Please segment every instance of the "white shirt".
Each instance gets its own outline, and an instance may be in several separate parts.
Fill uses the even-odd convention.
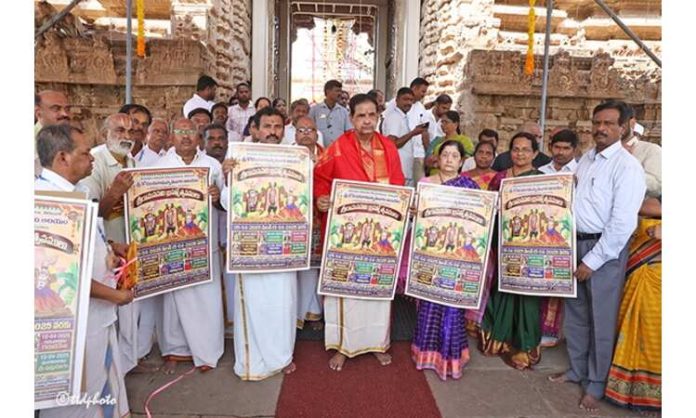
[[[294,145],[295,141],[296,129],[292,123],[284,126],[284,136],[280,144],[283,145]],[[317,143],[323,147],[324,145],[323,135],[321,131],[317,130],[318,140],[317,138]]]
[[[188,113],[197,108],[204,108],[211,112],[213,105],[216,103],[212,101],[208,101],[204,99],[195,92],[192,97],[184,104],[183,109],[183,116],[188,118]]]
[[[431,143],[435,138],[440,137],[444,137],[445,135],[441,127],[440,121],[435,117],[434,112],[434,107],[427,111],[426,112],[424,118],[424,122],[429,122],[430,124],[428,128],[429,136]]]
[[[568,172],[573,173],[576,171],[578,164],[574,158],[559,170],[556,170],[553,161],[543,166],[539,167],[539,170],[546,174],[564,173]]]
[[[90,200],[101,200],[111,186],[117,174],[123,170],[124,168],[113,156],[104,144],[91,149],[91,153],[95,159],[91,175],[81,180],[78,184],[88,190],[88,196]],[[105,231],[108,238],[118,242],[125,242],[126,240],[123,206],[120,201],[117,205],[120,209],[110,214],[104,221]],[[136,166],[135,161],[129,153],[126,157],[126,164],[127,168],[132,168]]]
[[[428,112],[420,101],[413,103],[407,115],[408,116],[409,126],[412,130],[418,125],[422,124],[429,121]],[[422,143],[422,134],[412,137],[414,158],[425,158],[425,150]],[[432,121],[429,127],[429,131],[435,125]],[[430,140],[434,139],[434,137],[430,135]]]
[[[253,104],[249,103],[247,107],[243,108],[238,104],[228,107],[228,118],[226,123],[227,133],[236,132],[239,138],[242,138],[244,130],[249,120],[249,118],[255,115],[256,111]]]
[[[410,129],[414,129],[418,125],[430,121],[430,120],[427,114],[429,113],[422,102],[418,101],[413,103],[407,114]],[[422,135],[417,135],[412,138],[413,144],[413,158],[425,158],[425,150],[422,144]],[[385,104],[385,110],[383,113],[385,120],[389,110],[398,109],[394,98]],[[434,124],[432,121],[429,127],[429,134]],[[384,121],[382,124],[382,134],[388,135],[384,133]],[[434,138],[431,134],[429,140],[432,141]]]
[[[106,262],[107,258],[107,242],[103,239],[104,229],[103,219],[100,216],[97,220],[97,231],[95,238],[92,275],[94,280],[112,288],[116,288],[116,282],[108,279],[112,277],[108,271]],[[117,318],[116,310],[117,306],[111,302],[101,299],[90,297],[89,301],[88,324],[87,326],[89,335],[96,330],[107,327],[114,323]],[[79,186],[74,185],[58,174],[44,167],[39,177],[35,180],[34,187],[36,191],[57,191],[72,192],[80,190]]]
[[[662,181],[661,170],[661,146],[650,142],[639,140],[635,135],[626,143],[631,149],[631,153],[641,164],[644,170],[648,195],[653,197],[657,197],[661,195],[661,185]]]
[[[166,152],[157,153],[146,145],[134,156],[136,168],[145,168],[153,166],[157,162],[161,156],[165,154]]]
[[[382,135],[389,136],[402,137],[411,131],[409,124],[408,116],[402,110],[397,107],[392,107],[384,112],[385,114],[382,126]],[[406,186],[413,186],[414,142],[416,137],[413,137],[398,150],[401,163],[402,171],[406,180]]]
[[[574,208],[577,231],[583,233],[601,233],[602,235],[591,251],[584,256],[582,262],[594,271],[609,261],[617,258],[637,226],[638,212],[645,196],[646,188],[642,168],[637,160],[617,142],[599,153],[592,149],[585,153],[578,164],[576,171],[576,186]]]
[[[461,172],[463,173],[470,170],[476,168],[476,164],[475,160],[473,156],[469,157],[467,157],[462,167]]]

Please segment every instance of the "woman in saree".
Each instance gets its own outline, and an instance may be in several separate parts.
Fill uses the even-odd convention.
[[[462,176],[470,178],[476,182],[482,190],[487,190],[489,184],[497,172],[491,168],[496,156],[495,146],[489,142],[480,142],[475,146],[473,158],[476,164],[475,168],[462,173]]]
[[[617,342],[605,392],[606,399],[621,406],[642,411],[661,411],[661,222],[661,205],[659,199],[647,198],[639,213],[642,217],[630,244],[630,253],[627,265],[627,277],[619,313]]]
[[[460,124],[460,117],[458,111],[447,111],[440,119],[441,128],[445,135],[432,140],[426,152],[425,166],[429,171],[429,175],[437,174],[439,169],[438,165],[439,159],[439,151],[444,142],[450,140],[454,140],[458,142],[463,146],[465,153],[463,160],[474,154],[474,146],[472,140],[468,137],[460,133],[459,122]]]
[[[476,168],[462,173],[462,176],[469,178],[476,182],[480,189],[487,190],[491,181],[497,172],[491,169],[496,153],[495,146],[489,142],[478,142],[475,148],[473,157],[476,164]],[[472,337],[477,337],[490,293],[490,288],[496,273],[497,260],[495,251],[491,251],[488,260],[486,274],[480,308],[476,310],[468,309],[465,314],[467,334]]]
[[[529,296],[498,292],[496,286],[491,286],[490,295],[481,324],[478,347],[482,354],[492,356],[499,355],[507,365],[520,370],[527,369],[538,363],[541,357],[540,344],[541,338],[540,315],[540,298],[536,296]],[[532,162],[539,151],[539,146],[535,136],[525,132],[521,132],[514,135],[510,143],[510,150],[513,166],[506,170],[499,172],[490,183],[488,190],[499,190],[503,179],[508,178],[544,174],[533,167]],[[492,248],[496,248],[495,241]],[[493,277],[497,277],[496,271]]]
[[[411,354],[418,370],[433,369],[443,381],[450,375],[453,379],[459,379],[462,375],[462,371],[470,358],[467,338],[464,326],[464,310],[422,300],[418,301],[417,323],[411,348]],[[438,163],[440,170],[437,174],[421,179],[421,182],[469,188],[479,189],[478,185],[471,179],[459,176],[465,153],[464,148],[461,143],[455,140],[448,140],[443,143],[439,150]]]

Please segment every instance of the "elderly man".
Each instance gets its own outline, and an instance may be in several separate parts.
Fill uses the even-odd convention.
[[[236,88],[238,102],[228,108],[228,115],[226,127],[229,133],[234,132],[236,133],[235,138],[240,138],[239,141],[244,137],[244,129],[248,122],[249,118],[253,116],[256,112],[255,108],[251,103],[251,95],[250,86],[246,83],[239,83]]]
[[[317,292],[317,287],[319,275],[319,267],[297,272],[298,286],[298,295],[297,316],[298,328],[303,329],[305,321],[312,321],[314,329],[321,329],[322,310],[322,305]],[[318,133],[315,125],[312,119],[306,116],[300,118],[295,122],[296,128],[295,145],[306,147],[309,151],[313,162],[316,163],[324,152],[323,148],[318,143]],[[311,205],[314,209],[312,228],[312,247],[313,253],[316,251],[315,246],[320,246],[321,234],[321,218],[315,206]],[[318,249],[319,254],[322,249]]]
[[[196,87],[196,93],[183,105],[183,115],[186,116],[195,108],[204,108],[210,112],[215,103],[214,100],[218,84],[212,77],[205,75],[201,75],[198,80]]]
[[[123,416],[129,413],[124,376],[120,361],[120,353],[116,328],[116,306],[131,303],[133,296],[131,291],[117,290],[108,270],[106,260],[110,248],[122,254],[124,246],[109,243],[104,239],[102,218],[99,218],[97,225],[99,233],[95,242],[93,279],[91,283],[82,392],[84,396],[90,397],[101,394],[102,398],[108,394],[115,404],[103,405],[96,404],[86,405],[74,405],[48,409],[40,412],[41,417],[87,417],[112,415]],[[35,182],[35,191],[51,191],[74,192],[79,181],[91,173],[93,158],[90,152],[90,143],[82,132],[77,129],[62,125],[48,125],[40,130],[37,136],[37,146],[42,168],[41,176]]]
[[[290,145],[295,143],[296,133],[296,124],[299,119],[308,115],[309,109],[309,105],[305,99],[298,99],[300,100],[293,101],[290,106],[290,116],[292,123],[285,125],[284,135],[282,144]],[[318,135],[317,143],[323,147],[323,136],[321,132],[317,130],[317,137]]]
[[[401,168],[406,181],[405,185],[413,187],[416,183],[414,169],[414,164],[417,146],[416,143],[423,140],[421,135],[427,132],[427,128],[423,125],[412,125],[408,116],[414,101],[414,95],[411,89],[406,86],[398,90],[396,100],[396,106],[390,107],[386,110],[382,126],[382,134],[392,140],[397,147],[401,163]],[[428,144],[421,143],[426,149]]]
[[[165,360],[164,372],[168,374],[175,372],[176,363],[192,361],[203,372],[215,367],[224,350],[224,337],[221,286],[220,281],[220,253],[218,245],[218,229],[220,189],[224,185],[220,163],[212,157],[205,154],[198,148],[198,131],[190,119],[180,118],[173,123],[173,146],[175,151],[161,158],[154,167],[158,168],[193,167],[209,167],[210,184],[209,191],[213,204],[209,213],[212,247],[211,282],[172,291],[163,295],[163,320],[158,336],[160,350]]]
[[[293,272],[245,273],[237,275],[234,294],[234,341],[235,359],[234,372],[243,380],[261,380],[281,372],[286,374],[294,372],[293,352],[296,333],[297,297],[297,273]],[[282,141],[284,130],[284,122],[282,114],[272,107],[266,107],[257,112],[252,121],[252,137],[254,143],[278,144]],[[223,166],[226,175],[237,164],[232,154],[232,159],[226,160]],[[223,205],[228,205],[229,188],[224,188],[222,201]]]
[[[661,188],[662,181],[661,164],[661,147],[653,143],[641,140],[639,135],[635,130],[640,129],[642,134],[642,126],[637,124],[634,111],[631,107],[631,116],[628,120],[624,136],[622,138],[622,143],[625,149],[629,151],[641,164],[644,170],[648,197],[658,197],[662,195]]]
[[[336,80],[330,80],[325,83],[324,88],[325,100],[313,106],[309,111],[309,115],[313,120],[318,129],[323,135],[324,143],[327,147],[346,131],[352,129],[352,127],[347,109],[338,103],[342,90],[342,83]]]
[[[133,136],[137,135],[133,118],[126,114],[118,113],[109,116],[105,121],[102,130],[102,134],[105,138],[105,143],[92,149],[91,153],[95,159],[93,171],[90,175],[81,180],[80,186],[86,188],[89,199],[95,199],[99,201],[99,215],[104,218],[105,233],[107,238],[119,242],[125,242],[126,238],[124,216],[123,195],[133,183],[131,174],[123,169],[136,167],[135,161],[130,154],[134,144]],[[134,304],[119,308],[119,342],[121,348],[123,372],[127,372],[137,365],[137,324],[133,319],[137,310]]]
[[[44,126],[59,124],[70,124],[71,108],[67,98],[63,93],[51,90],[44,90],[35,95],[35,115],[36,123],[34,129],[35,138],[39,130]],[[35,156],[34,173],[36,178],[41,172],[41,165],[35,150]]]
[[[498,155],[495,160],[491,168],[496,171],[503,171],[512,167],[512,160],[509,150]],[[536,122],[528,121],[523,124],[520,128],[520,132],[526,132],[535,136],[541,148],[541,141],[543,137],[540,126]],[[547,155],[540,151],[534,159],[532,163],[535,168],[538,168],[551,162],[551,158]]]
[[[142,158],[142,149],[143,151],[147,131],[152,121],[152,116],[150,111],[144,106],[137,104],[128,104],[121,107],[119,113],[128,114],[133,120],[133,132],[132,139],[134,143],[131,154],[136,161],[140,158]]]
[[[583,390],[580,407],[590,412],[598,409],[599,401],[604,395],[608,375],[611,364],[616,336],[616,325],[623,288],[628,251],[627,243],[637,225],[638,213],[644,198],[646,189],[642,166],[621,144],[621,138],[625,130],[628,119],[627,104],[619,101],[608,101],[594,107],[592,119],[592,133],[596,146],[583,155],[576,170],[576,186],[574,204],[577,233],[577,298],[566,299],[564,327],[571,369],[549,377],[554,382],[572,382],[580,384]]]

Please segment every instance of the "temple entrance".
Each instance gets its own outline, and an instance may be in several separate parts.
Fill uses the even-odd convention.
[[[313,102],[323,100],[323,84],[330,79],[337,79],[343,82],[345,88],[351,95],[375,88],[382,89],[389,97],[399,87],[406,84],[418,74],[418,55],[420,7],[420,0],[348,0],[314,1],[278,0],[252,2],[252,95],[281,97],[291,100],[304,97]],[[407,27],[415,30],[396,30]]]

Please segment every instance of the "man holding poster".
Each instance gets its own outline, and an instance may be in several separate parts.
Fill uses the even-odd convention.
[[[234,298],[234,340],[235,360],[234,371],[242,380],[253,381],[262,380],[281,372],[288,374],[296,370],[293,355],[296,333],[297,289],[297,271],[273,271],[264,273],[240,273],[235,281]],[[258,111],[252,120],[250,130],[254,143],[278,145],[281,141],[284,133],[284,118],[275,108],[268,107]],[[276,190],[265,195],[266,213],[278,205]],[[232,184],[223,189],[222,198],[223,205],[230,205],[230,189],[236,181],[242,181],[233,175]],[[226,177],[238,165],[235,154],[232,158],[225,161],[223,167]],[[253,206],[263,207],[261,199],[254,199]],[[224,206],[228,213],[235,208]],[[230,240],[229,245],[235,244]]]
[[[645,196],[646,188],[643,170],[640,164],[622,145],[620,140],[628,122],[630,109],[626,103],[619,101],[607,101],[594,107],[592,119],[592,132],[596,147],[586,152],[578,164],[576,172],[575,214],[577,225],[577,253],[578,265],[575,275],[578,281],[577,298],[566,300],[566,315],[564,326],[570,363],[570,370],[550,377],[551,381],[579,383],[584,393],[579,404],[582,409],[596,411],[604,394],[611,365],[616,334],[616,326],[625,277],[625,272],[628,255],[628,241],[637,226],[638,212]]]
[[[209,239],[214,243],[211,258],[210,270],[212,278],[211,282],[172,291],[163,295],[163,318],[161,330],[158,334],[159,346],[165,360],[164,373],[173,373],[177,361],[191,361],[203,372],[215,367],[224,350],[224,331],[220,275],[219,248],[217,244],[217,226],[218,218],[217,209],[210,208],[208,219],[211,224]],[[175,151],[161,158],[153,168],[198,167],[205,167],[209,169],[209,194],[215,207],[220,207],[220,189],[224,184],[220,162],[198,150],[198,132],[191,121],[185,118],[178,118],[173,125],[173,146]],[[190,221],[187,215],[182,228],[186,228]]]
[[[116,244],[108,245],[104,233],[103,221],[99,217],[93,255],[94,264],[91,285],[87,330],[87,346],[85,350],[84,379],[81,393],[90,396],[110,396],[116,403],[107,405],[77,405],[41,410],[41,417],[72,417],[93,416],[104,413],[103,409],[110,409],[114,415],[121,416],[128,414],[129,410],[120,353],[116,327],[116,306],[130,303],[134,299],[131,291],[117,290],[112,270],[114,266],[107,265],[115,258],[110,248],[115,248]],[[43,170],[34,185],[36,192],[45,191],[75,192],[78,181],[91,174],[93,157],[89,153],[90,143],[81,131],[67,126],[49,125],[40,130],[37,137],[37,150]]]
[[[375,131],[378,117],[376,100],[364,94],[357,94],[350,99],[350,115],[354,129],[343,134],[324,153],[315,167],[314,176],[314,195],[317,207],[323,214],[321,223],[326,224],[326,214],[331,206],[330,197],[333,179],[341,179],[403,186],[405,181],[397,149],[393,142]],[[333,349],[337,352],[330,360],[329,365],[332,370],[340,371],[347,357],[352,357],[372,351],[383,366],[391,363],[391,356],[386,353],[390,345],[390,325],[391,301],[362,300],[346,298],[324,297],[325,331],[325,345],[327,349]]]

